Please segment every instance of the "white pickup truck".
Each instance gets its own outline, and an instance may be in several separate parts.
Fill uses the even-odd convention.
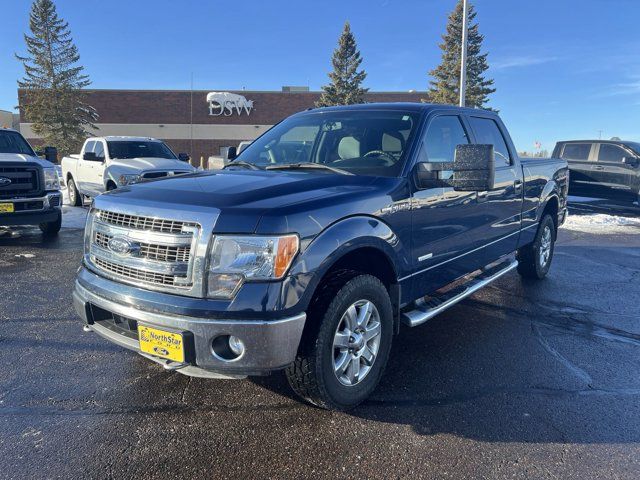
[[[188,173],[196,170],[188,163],[189,155],[180,153],[177,157],[164,142],[152,138],[117,136],[107,136],[105,137],[93,137],[86,140],[79,155],[72,155],[61,159],[63,178],[67,185],[70,203],[76,206],[82,205],[83,196],[94,197],[104,192],[145,180]]]

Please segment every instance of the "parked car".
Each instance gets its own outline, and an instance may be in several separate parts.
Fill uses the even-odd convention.
[[[55,235],[60,231],[62,218],[60,186],[56,169],[52,162],[56,160],[57,152],[54,147],[47,147],[41,152],[36,153],[22,135],[15,130],[0,128],[0,226],[27,225],[38,225],[45,235]],[[47,159],[38,158],[38,155],[44,155]]]
[[[513,269],[528,278],[542,279],[550,269],[557,230],[565,218],[569,168],[561,159],[520,159],[500,118],[493,112],[427,104],[397,103],[314,109],[288,118],[257,139],[223,170],[131,186],[96,198],[87,222],[84,256],[72,296],[85,328],[178,372],[201,377],[236,378],[284,369],[294,391],[309,402],[325,408],[347,409],[365,400],[378,384],[390,352],[392,340],[402,324],[414,328]]]
[[[195,168],[188,163],[189,155],[181,153],[177,157],[164,142],[152,138],[117,136],[93,137],[86,140],[79,155],[71,155],[62,159],[63,177],[67,186],[71,204],[77,206],[82,205],[83,196],[94,197],[104,192],[149,179],[153,179],[194,172]]]
[[[627,141],[601,140],[571,141],[557,142],[552,156],[565,159],[569,164],[571,184],[575,186],[593,186],[597,185],[627,191],[640,201],[640,143]]]

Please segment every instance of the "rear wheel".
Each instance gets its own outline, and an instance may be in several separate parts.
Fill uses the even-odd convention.
[[[62,214],[63,213],[59,212],[57,219],[51,222],[41,223],[39,227],[45,236],[53,236],[57,235],[61,228]]]
[[[287,368],[286,373],[289,382],[294,391],[307,401],[322,408],[344,410],[354,407],[366,399],[373,391],[379,382],[388,358],[392,339],[392,307],[388,292],[380,280],[370,275],[357,275],[329,294],[326,303],[320,300],[310,312],[309,322],[319,321],[319,327],[306,338],[294,363]]]
[[[72,206],[82,206],[82,196],[78,190],[75,183],[74,178],[70,177],[67,183],[68,189],[69,201]]]
[[[550,214],[545,214],[540,223],[533,243],[523,247],[517,251],[518,269],[519,274],[525,278],[542,279],[547,275],[552,261],[556,237],[556,231],[555,224]]]

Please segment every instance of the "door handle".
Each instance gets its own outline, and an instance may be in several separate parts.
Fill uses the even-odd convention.
[[[605,170],[605,167],[601,166],[593,166],[594,170],[601,171]]]

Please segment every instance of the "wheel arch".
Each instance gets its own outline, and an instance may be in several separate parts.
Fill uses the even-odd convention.
[[[310,243],[293,267],[291,273],[292,277],[308,275],[310,277],[306,283],[305,293],[300,300],[306,309],[334,275],[345,275],[345,281],[355,273],[374,275],[383,283],[389,293],[394,309],[394,330],[398,331],[400,297],[401,293],[398,279],[404,273],[400,270],[407,260],[403,259],[401,242],[388,225],[374,217],[351,217],[328,227]]]

